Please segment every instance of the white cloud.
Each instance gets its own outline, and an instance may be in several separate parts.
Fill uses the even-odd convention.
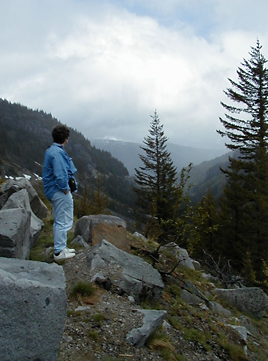
[[[0,3],[0,21],[5,30],[0,36],[1,55],[0,60],[0,96],[33,108],[39,108],[51,113],[61,121],[81,131],[89,138],[103,138],[108,136],[118,139],[140,141],[147,135],[150,122],[150,114],[157,110],[167,135],[174,142],[205,147],[223,144],[215,130],[220,126],[218,119],[222,112],[219,102],[224,98],[223,91],[228,85],[227,77],[235,77],[236,70],[243,58],[247,58],[250,47],[255,45],[258,36],[265,49],[268,28],[262,14],[262,34],[256,34],[256,26],[249,27],[248,22],[238,21],[240,16],[251,16],[250,2],[240,0],[236,2],[213,0],[192,1],[135,1],[99,2],[71,0],[56,0],[36,3],[30,0],[12,0]],[[243,9],[236,7],[242,2],[246,4]],[[262,0],[255,1],[268,9]]]

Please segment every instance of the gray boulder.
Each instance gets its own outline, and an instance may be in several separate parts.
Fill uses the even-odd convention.
[[[28,193],[31,208],[35,215],[39,218],[46,218],[47,214],[47,210],[48,211],[46,206],[39,197],[36,191],[32,186],[30,182],[25,178],[21,178],[17,180],[8,179],[3,185],[2,183],[1,192],[0,203],[3,207],[3,205],[12,194],[19,191],[23,189],[26,189]]]
[[[180,297],[187,303],[193,305],[198,306],[203,303],[202,299],[195,295],[191,293],[186,290],[183,289],[181,292]]]
[[[148,242],[148,239],[140,233],[136,231],[136,232],[133,233],[133,237],[139,238],[141,240],[145,242]]]
[[[1,361],[16,361],[21,360],[38,361],[56,361],[59,347],[65,325],[66,317],[67,303],[65,289],[65,279],[63,268],[54,263],[50,264],[38,262],[17,260],[5,258],[0,258],[0,349]]]
[[[162,250],[167,250],[173,254],[180,263],[180,265],[184,266],[190,269],[195,269],[192,259],[190,258],[188,253],[187,250],[180,247],[176,244],[176,243],[172,242],[162,247]]]
[[[3,206],[2,210],[18,208],[26,209],[26,210],[31,212],[30,232],[31,236],[31,247],[36,244],[37,241],[44,225],[44,222],[37,217],[32,211],[29,200],[29,196],[27,190],[23,189],[19,191],[12,194],[8,199],[4,206]],[[13,222],[12,218],[9,222]]]
[[[146,297],[150,298],[159,299],[162,294],[164,286],[159,272],[146,262],[139,257],[130,254],[117,248],[106,240],[103,240],[93,247],[92,247],[88,255],[88,261],[90,268],[91,276],[93,277],[101,271],[104,277],[111,280],[113,284],[114,284],[129,295],[133,296],[136,301]]]
[[[21,259],[28,259],[30,254],[30,250],[31,240],[30,232],[31,212],[25,209],[18,208],[16,209],[8,209],[0,211],[0,257],[16,258]]]
[[[120,218],[115,216],[105,215],[99,214],[101,215],[94,215],[84,216],[78,220],[76,224],[74,234],[76,238],[78,235],[82,236],[85,242],[93,246],[104,239],[105,239],[117,247],[123,250],[127,250],[126,233],[126,222]]]
[[[150,310],[138,310],[136,311],[140,312],[144,314],[143,324],[142,327],[131,330],[127,335],[127,342],[133,345],[134,346],[140,347],[144,346],[145,343],[148,338],[163,322],[166,317],[167,313],[166,311]]]
[[[214,313],[221,316],[228,318],[231,317],[231,312],[223,307],[219,304],[215,302],[209,301],[208,305],[210,310]]]
[[[230,325],[228,325],[232,328],[237,332],[241,340],[242,341],[246,344],[248,332],[246,328],[244,326]]]
[[[214,292],[220,297],[226,299],[226,301],[239,310],[243,312],[246,312],[250,314],[254,317],[258,318],[262,317],[263,312],[267,309],[268,305],[268,297],[266,293],[261,289],[257,287],[247,287],[249,288],[229,289],[215,289]]]
[[[82,236],[78,235],[71,243],[72,247],[73,246],[77,245],[84,248],[89,248],[89,247],[88,243],[85,242]]]
[[[187,281],[189,280],[185,281],[184,286],[183,286],[186,290],[190,292],[194,295],[198,297],[207,303],[209,302],[209,301],[205,295],[200,292],[202,291],[199,291],[197,287],[189,281]]]

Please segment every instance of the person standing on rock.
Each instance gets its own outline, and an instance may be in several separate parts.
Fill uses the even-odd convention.
[[[69,128],[61,124],[54,127],[52,131],[53,144],[46,150],[44,158],[42,176],[44,192],[47,199],[51,202],[54,219],[53,229],[54,243],[54,261],[75,257],[75,250],[67,248],[67,232],[72,228],[73,222],[73,201],[72,192],[77,189],[77,184],[74,175],[77,171],[77,170],[72,160],[64,149],[64,147],[68,142],[70,134]]]

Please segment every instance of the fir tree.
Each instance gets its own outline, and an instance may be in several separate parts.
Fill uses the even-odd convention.
[[[227,178],[227,183],[225,191],[225,198],[223,208],[225,213],[224,224],[229,226],[223,239],[227,250],[233,249],[232,257],[240,271],[243,267],[244,255],[250,256],[257,279],[262,280],[264,275],[262,266],[268,259],[268,236],[267,232],[268,214],[268,160],[267,151],[268,129],[267,125],[268,105],[268,71],[266,67],[267,61],[261,52],[261,47],[258,40],[255,48],[251,47],[249,60],[244,59],[237,71],[238,81],[229,80],[232,86],[225,91],[226,96],[232,101],[233,105],[221,103],[226,111],[225,118],[220,120],[225,129],[217,132],[230,140],[226,145],[230,150],[237,151],[238,156],[231,156],[228,169],[223,170]]]

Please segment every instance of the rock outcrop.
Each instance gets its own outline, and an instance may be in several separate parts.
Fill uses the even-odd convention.
[[[46,216],[47,209],[28,180],[24,179],[21,179],[17,181],[9,179],[7,182],[2,185],[1,189],[0,204],[1,202],[0,219],[0,257],[5,257],[23,259],[28,259],[30,254],[30,249],[36,243],[44,225],[43,221],[36,216],[31,207],[33,206],[36,212],[42,216]]]
[[[30,182],[25,178],[21,178],[17,180],[13,180],[9,179],[1,186],[0,199],[0,207],[1,209],[6,202],[9,197],[14,193],[19,191],[23,189],[26,189],[28,193],[31,208],[35,215],[39,218],[46,218],[47,214],[47,208],[46,206],[39,197],[36,191],[32,186]]]
[[[43,221],[36,216],[33,212],[30,205],[28,193],[26,189],[22,189],[22,190],[12,194],[4,205],[2,209],[2,210],[19,208],[24,209],[25,209],[31,213],[30,229],[31,241],[30,239],[31,247],[35,245],[38,239],[44,225]]]
[[[57,361],[58,351],[65,325],[67,304],[65,289],[65,277],[62,267],[55,264],[49,264],[38,262],[20,260],[4,258],[0,258],[0,357],[1,361],[16,361],[21,360],[38,361]]]
[[[158,271],[139,257],[130,254],[117,248],[106,240],[102,240],[89,251],[88,258],[88,262],[93,280],[102,279],[108,279],[120,289],[129,295],[133,296],[136,301],[144,298],[153,298],[156,300],[161,297],[164,285]]]

